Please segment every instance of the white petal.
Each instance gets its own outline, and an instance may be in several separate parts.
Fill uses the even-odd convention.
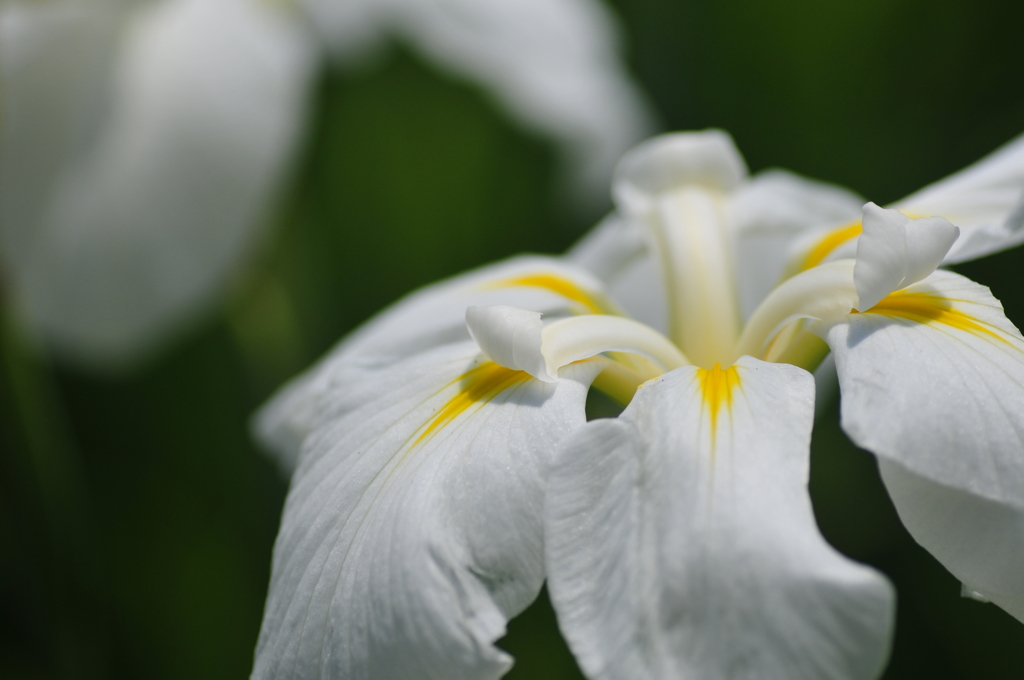
[[[959,229],[940,217],[911,219],[894,209],[883,209],[870,202],[864,206],[863,231],[857,242],[857,256],[854,276],[859,299],[857,310],[864,311],[872,307],[891,292],[920,281],[936,269],[959,235]]]
[[[608,283],[609,294],[615,302],[619,304],[629,316],[665,334],[669,334],[668,300],[664,274],[660,260],[650,251],[634,261],[617,276]]]
[[[1024,547],[1024,340],[987,289],[956,274],[939,271],[925,280],[890,297],[866,314],[853,314],[826,334],[836,360],[840,383],[843,427],[856,443],[878,455],[886,484],[900,513],[912,534],[973,591],[979,592],[1021,619],[1024,609],[1020,579]]]
[[[384,33],[401,37],[443,68],[484,86],[505,109],[523,124],[561,142],[564,152],[588,198],[604,198],[611,172],[622,153],[652,131],[652,117],[645,99],[626,71],[619,55],[616,22],[603,5],[595,0],[377,0],[367,1],[303,0],[329,45],[348,51],[348,41],[374,46]]]
[[[793,366],[769,364],[746,357],[729,371],[682,368],[644,385],[619,419],[593,421],[567,439],[552,468],[546,498],[546,542],[549,588],[563,632],[590,680],[697,678],[708,680],[870,679],[878,675],[886,659],[892,622],[892,590],[884,578],[872,570],[846,560],[825,543],[816,528],[807,492],[809,442],[813,415],[813,379]]]
[[[891,296],[865,314],[851,314],[824,334],[835,356],[840,383],[843,427],[857,444],[929,480],[1024,510],[1024,339],[1004,315],[1000,303],[982,286],[951,272],[938,271],[923,281]]]
[[[734,233],[741,308],[744,318],[748,318],[760,302],[779,282],[782,277],[793,243],[810,230],[849,222],[860,218],[863,199],[847,189],[802,177],[786,171],[776,169],[757,174],[739,188],[730,199],[731,223]]]
[[[1024,510],[982,498],[955,488],[935,483],[883,458],[878,461],[883,480],[904,524],[917,541],[939,559],[964,585],[966,591],[999,605],[1019,620],[1024,621],[1024,527]]]
[[[612,213],[603,220],[575,244],[570,249],[565,255],[567,260],[587,270],[606,283],[615,280],[631,267],[647,251],[646,235],[643,230],[625,221],[616,213]]]
[[[729,135],[723,131],[711,129],[699,132],[687,132],[662,135],[647,141],[627,153],[616,167],[613,194],[617,203],[626,216],[642,215],[654,209],[660,194],[689,185],[698,185],[724,192],[734,190],[747,175],[746,165]]]
[[[941,216],[961,228],[961,236],[952,246],[943,261],[948,264],[970,260],[1024,243],[1024,135],[962,171],[931,185],[891,206],[909,217]],[[826,227],[798,240],[792,248],[785,275],[790,276],[828,260],[852,257],[856,251],[860,227],[859,220],[838,226]]]
[[[488,680],[500,677],[510,666],[510,658],[491,644],[504,633],[505,622],[533,600],[543,581],[542,528],[543,474],[560,439],[584,422],[584,397],[597,365],[575,366],[556,384],[546,384],[480,359],[474,343],[459,343],[423,353],[382,370],[336,366],[335,388],[323,396],[337,415],[314,431],[291,486],[274,552],[270,589],[252,678],[325,678],[411,680]]]
[[[972,165],[897,202],[893,207],[914,216],[941,215],[960,227],[964,234],[950,251],[945,261],[951,263],[973,259],[1024,243],[1024,136],[1020,136]]]
[[[138,358],[221,291],[230,279],[231,269],[251,248],[268,200],[293,147],[304,116],[305,91],[313,60],[303,33],[275,7],[245,0],[174,0],[139,7],[127,15],[107,14],[108,28],[99,31],[94,17],[73,26],[74,5],[18,7],[5,14],[4,29],[16,39],[4,42],[4,134],[0,157],[0,201],[5,229],[20,236],[4,243],[5,264],[10,268],[21,307],[55,346],[94,364],[124,362]],[[56,98],[48,90],[70,85],[75,97],[59,115],[52,110]],[[104,57],[86,69],[77,60],[89,50]],[[83,12],[91,12],[96,5],[81,2]]]
[[[599,283],[585,272],[554,258],[519,257],[472,271],[414,292],[383,311],[344,339],[314,366],[288,384],[259,411],[254,420],[255,433],[276,455],[283,469],[290,474],[304,437],[321,419],[335,416],[321,396],[333,387],[336,367],[343,364],[382,368],[402,359],[444,344],[471,340],[465,324],[466,309],[471,306],[509,305],[557,316],[573,313],[609,313],[615,311],[603,297]]]

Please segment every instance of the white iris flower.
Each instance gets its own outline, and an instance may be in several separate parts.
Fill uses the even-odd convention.
[[[262,409],[257,431],[294,473],[274,553],[272,579],[252,677],[485,679],[501,677],[512,660],[494,645],[508,620],[532,602],[546,577],[561,628],[584,672],[592,679],[866,679],[879,675],[887,658],[893,618],[893,590],[884,576],[835,552],[817,531],[806,487],[815,394],[812,372],[831,350],[842,390],[842,425],[857,444],[877,454],[885,484],[911,533],[975,593],[1024,618],[1024,340],[986,288],[938,266],[1021,242],[1024,138],[887,210],[839,190],[777,171],[751,179],[727,135],[713,131],[656,138],[625,156],[614,183],[618,212],[566,258],[520,257],[415,292],[367,324]],[[591,386],[629,404],[619,418],[586,421],[583,403]],[[622,313],[621,305],[649,314],[663,300],[664,333]],[[762,285],[771,271],[782,283]]]
[[[431,61],[485,88],[517,121],[557,141],[585,198],[606,183],[617,157],[651,130],[646,102],[620,63],[614,20],[596,0],[304,0],[278,3],[267,0],[45,0],[4,3],[0,10],[0,87],[3,93],[0,144],[0,259],[6,292],[35,331],[60,352],[87,364],[116,365],[139,360],[227,287],[236,268],[253,250],[268,208],[302,135],[311,81],[324,52],[330,51],[341,66],[357,60],[385,37],[408,41]]]

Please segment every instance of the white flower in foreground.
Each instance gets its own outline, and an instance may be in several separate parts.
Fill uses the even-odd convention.
[[[301,137],[309,88],[322,51],[317,33],[342,61],[354,58],[370,46],[359,34],[393,35],[409,41],[434,62],[486,87],[515,119],[559,142],[582,187],[605,184],[615,158],[649,131],[649,113],[618,58],[613,21],[595,0],[472,1],[423,0],[358,2],[335,0],[278,4],[261,0],[49,0],[7,3],[0,10],[0,87],[3,91],[0,143],[0,255],[5,291],[34,330],[61,353],[93,366],[128,364],[141,359],[202,308],[211,305],[255,246],[267,211]]]
[[[865,204],[851,259],[829,259],[850,238],[851,194],[776,171],[752,180],[727,135],[715,131],[656,138],[625,156],[614,184],[619,210],[571,255],[610,281],[625,307],[652,311],[629,295],[645,279],[660,287],[668,336],[623,314],[591,275],[565,260],[524,256],[416,292],[364,326],[262,409],[255,423],[259,434],[295,472],[274,554],[272,577],[253,678],[498,678],[512,661],[493,645],[510,617],[529,605],[546,577],[562,631],[591,680],[651,678],[864,679],[878,676],[888,656],[894,596],[885,577],[836,553],[818,534],[806,489],[816,367],[831,349],[843,392],[843,425],[855,442],[877,454],[885,483],[911,533],[974,592],[1024,620],[1024,340],[985,287],[937,268],[962,241],[987,244],[973,255],[1018,242],[1024,180],[1024,139],[914,197],[912,215]],[[584,423],[584,399],[591,386],[629,404],[620,417]],[[748,239],[763,249],[759,268],[746,265]],[[761,286],[770,269],[790,277],[774,288]],[[740,291],[760,304],[741,314]]]

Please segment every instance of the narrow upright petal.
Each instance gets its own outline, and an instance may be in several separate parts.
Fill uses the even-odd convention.
[[[899,512],[916,538],[970,587],[1020,617],[1024,611],[1024,590],[1018,586],[1024,567],[1021,526],[1024,516],[1024,340],[988,289],[956,274],[939,270],[923,281],[889,296],[864,313],[852,313],[823,332],[836,359],[842,397],[842,426],[856,443],[880,457],[885,480]],[[949,513],[960,512],[955,521]]]
[[[644,385],[619,419],[593,421],[566,441],[552,468],[546,499],[546,544],[549,587],[562,630],[590,680],[668,680],[676,677],[709,680],[868,680],[878,675],[887,657],[892,621],[892,590],[884,578],[872,570],[845,559],[824,542],[817,529],[806,489],[814,394],[812,377],[801,369],[744,358],[731,369],[680,368]]]
[[[236,263],[252,248],[268,202],[304,122],[304,100],[314,57],[302,31],[274,5],[246,0],[178,0],[140,5],[95,1],[4,5],[2,21],[3,135],[0,145],[0,218],[3,222],[3,256],[18,302],[29,319],[52,345],[83,361],[102,364],[125,363],[142,356],[225,287]]]
[[[725,355],[739,336],[740,318],[735,282],[735,263],[729,219],[728,196],[746,177],[746,166],[729,136],[717,129],[698,132],[663,135],[642,144],[623,157],[616,170],[613,194],[622,217],[647,232],[653,253],[658,256],[667,299],[668,329],[671,338],[696,364],[707,367],[732,358]]]
[[[543,580],[543,477],[559,441],[584,423],[585,393],[599,366],[589,362],[564,371],[556,384],[543,383],[484,359],[472,341],[439,347],[379,369],[343,364],[334,367],[333,387],[321,397],[339,403],[330,409],[341,415],[322,422],[310,435],[290,489],[274,554],[271,582],[252,678],[379,680],[495,680],[509,668],[512,660],[492,643],[504,633],[505,622],[535,599]]]

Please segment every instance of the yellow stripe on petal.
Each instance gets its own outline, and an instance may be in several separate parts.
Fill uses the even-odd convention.
[[[731,410],[734,391],[740,386],[740,379],[736,366],[726,369],[722,369],[720,364],[716,364],[710,369],[699,368],[696,373],[696,377],[699,383],[704,405],[710,421],[712,442],[714,442],[719,415],[724,410]]]
[[[617,310],[613,304],[603,296],[584,290],[567,277],[551,273],[531,274],[500,280],[486,284],[482,287],[489,290],[518,287],[535,287],[547,290],[577,303],[588,313],[595,314],[618,314]]]
[[[829,231],[803,253],[802,258],[797,259],[795,263],[791,261],[787,268],[784,279],[822,264],[839,247],[860,236],[863,230],[862,221],[858,219],[837,227]],[[907,217],[913,219],[922,216],[899,211]]]
[[[819,265],[837,248],[847,242],[859,236],[863,231],[861,220],[856,221],[843,225],[831,231],[818,241],[809,251],[797,271],[804,271]]]
[[[887,316],[906,319],[924,324],[934,325],[938,324],[958,329],[986,339],[992,339],[1012,345],[996,328],[984,322],[974,318],[962,311],[954,308],[951,300],[937,295],[926,293],[897,291],[891,294],[864,313],[879,314]]]
[[[459,392],[444,405],[423,428],[421,432],[412,445],[419,445],[430,438],[440,430],[471,409],[478,408],[490,401],[506,390],[518,386],[531,378],[530,374],[500,366],[491,361],[487,361],[471,369],[449,384],[461,383]]]

